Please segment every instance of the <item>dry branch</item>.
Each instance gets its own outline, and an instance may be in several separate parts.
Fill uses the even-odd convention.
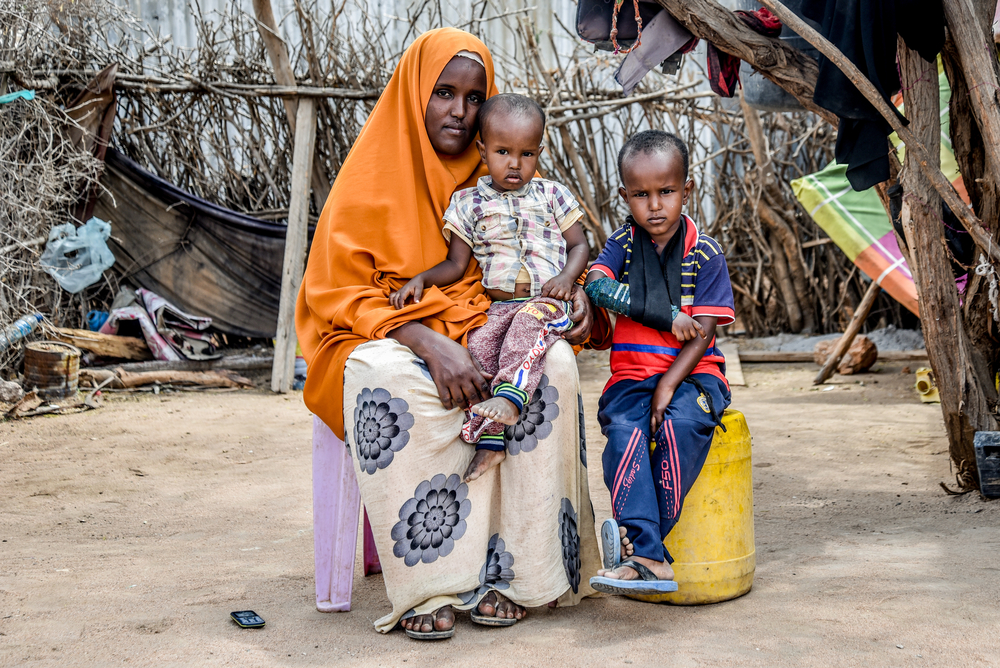
[[[123,386],[127,388],[133,388],[155,384],[166,384],[195,385],[205,387],[248,388],[253,386],[252,381],[231,371],[221,370],[199,371],[165,371],[131,372],[118,368],[115,372]]]

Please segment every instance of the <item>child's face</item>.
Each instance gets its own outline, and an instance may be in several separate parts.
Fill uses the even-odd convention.
[[[637,224],[648,232],[661,248],[672,236],[680,219],[682,207],[686,204],[694,184],[693,180],[686,179],[682,158],[676,151],[668,150],[649,153],[639,152],[629,157],[622,166],[622,179],[625,185],[619,188],[619,194],[627,204]]]
[[[489,126],[486,130],[486,139],[477,143],[483,162],[487,165],[494,187],[507,191],[516,190],[528,183],[534,175],[539,157],[544,148],[541,144],[543,129],[542,121],[532,114],[505,116],[494,114],[489,119]]]

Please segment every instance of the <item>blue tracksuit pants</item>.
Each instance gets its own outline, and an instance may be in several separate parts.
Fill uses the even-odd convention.
[[[607,441],[603,456],[605,482],[612,496],[613,515],[620,526],[624,526],[638,556],[672,563],[673,559],[662,543],[679,519],[684,499],[700,473],[711,445],[716,426],[711,409],[720,415],[730,402],[731,395],[724,382],[709,374],[692,375],[702,386],[709,401],[693,382],[685,381],[678,387],[665,413],[664,422],[650,443],[650,410],[652,397],[662,373],[642,381],[622,380],[606,389],[600,400],[598,418]]]

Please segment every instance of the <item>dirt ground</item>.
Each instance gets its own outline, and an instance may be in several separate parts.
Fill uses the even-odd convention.
[[[398,631],[382,637],[371,624],[388,609],[381,577],[356,577],[352,612],[325,615],[314,608],[311,482],[311,417],[298,394],[281,397],[262,392],[114,396],[100,411],[0,424],[0,666],[158,666],[481,665],[860,666],[1000,666],[997,613],[1000,596],[1000,505],[974,495],[947,497],[937,483],[951,480],[939,405],[921,405],[901,364],[879,364],[874,374],[835,378],[830,392],[812,390],[813,366],[743,365],[749,387],[734,388],[734,407],[744,412],[753,434],[757,567],[753,591],[739,600],[703,607],[660,606],[607,597],[590,599],[574,609],[533,609],[526,620],[507,630],[476,627],[461,614],[454,639],[437,643],[417,643]],[[580,359],[587,410],[591,489],[598,517],[609,512],[598,452],[603,445],[595,419],[597,398],[607,376],[606,357],[586,352]],[[254,609],[268,621],[263,630],[241,630],[228,619],[230,610]]]

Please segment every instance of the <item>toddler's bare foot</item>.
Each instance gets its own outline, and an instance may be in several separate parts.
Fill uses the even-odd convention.
[[[490,468],[497,465],[505,459],[506,452],[502,450],[498,451],[479,449],[470,463],[463,475],[464,482],[470,482],[478,478]]]
[[[471,411],[476,414],[503,424],[509,425],[513,425],[517,423],[520,416],[520,412],[512,402],[502,397],[494,397],[471,407]]]

